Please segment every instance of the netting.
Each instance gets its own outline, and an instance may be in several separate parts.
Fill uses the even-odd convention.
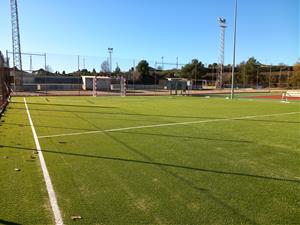
[[[217,65],[203,65],[201,69],[185,71],[183,68],[186,64],[177,62],[173,63],[157,60],[127,59],[112,57],[111,61],[109,57],[88,56],[55,54],[45,53],[41,54],[31,53],[22,53],[23,65],[23,71],[16,71],[12,68],[8,71],[11,77],[10,84],[13,91],[12,95],[22,96],[25,95],[52,95],[105,96],[114,95],[123,96],[140,95],[144,96],[151,95],[199,95],[206,91],[230,92],[231,84],[231,66],[224,66],[222,88],[218,89],[217,81],[218,75],[218,69]],[[261,91],[282,90],[299,88],[299,86],[291,86],[291,78],[293,75],[293,67],[285,66],[260,65],[256,67],[238,66],[235,72],[235,89],[240,91],[245,90]],[[147,71],[139,64],[143,61],[147,63]],[[13,56],[11,52],[7,52],[7,59]],[[22,85],[16,83],[21,76]],[[94,77],[97,77],[95,86],[94,81]],[[121,77],[125,82],[121,83]],[[5,87],[9,86],[7,82]]]
[[[9,78],[10,80],[9,72],[8,63],[7,65],[7,60],[6,60],[0,50],[0,114],[3,111],[8,103],[10,95],[10,83]]]

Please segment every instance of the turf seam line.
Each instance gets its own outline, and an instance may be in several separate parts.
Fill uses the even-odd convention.
[[[250,119],[254,118],[267,117],[285,115],[300,114],[300,112],[290,112],[288,113],[271,114],[261,115],[248,116],[240,117],[229,118],[215,119],[207,120],[193,121],[185,122],[171,123],[157,124],[151,125],[137,126],[121,128],[103,130],[99,130],[83,132],[68,133],[53,135],[40,136],[38,137],[39,139],[50,138],[58,137],[71,136],[75,136],[82,135],[99,133],[110,132],[139,129],[150,128],[162,127],[171,126],[183,125],[194,124],[206,123],[213,122],[218,122],[234,120],[245,119]]]
[[[24,98],[24,102],[28,117],[29,122],[31,127],[36,147],[39,157],[40,163],[44,178],[46,186],[46,187],[49,197],[50,202],[54,217],[55,223],[57,225],[63,225],[63,222],[60,210],[57,203],[57,199],[56,196],[51,180],[42,151],[35,129],[35,128],[32,121],[28,106],[27,105],[26,98]]]

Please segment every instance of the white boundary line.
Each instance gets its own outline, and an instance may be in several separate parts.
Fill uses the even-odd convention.
[[[55,222],[56,225],[63,225],[63,222],[60,210],[57,203],[56,195],[54,191],[50,176],[48,170],[46,166],[46,162],[45,162],[40,144],[32,121],[29,110],[27,105],[26,98],[24,98],[24,102],[26,109],[29,121],[32,131],[36,147],[39,157],[41,167],[46,185],[47,190],[49,197],[50,202],[54,216]]]
[[[130,130],[136,129],[151,128],[161,127],[174,126],[181,125],[196,124],[214,122],[226,121],[244,119],[258,118],[263,117],[267,117],[285,115],[300,114],[300,112],[291,112],[287,113],[271,114],[263,115],[259,115],[249,116],[230,118],[215,119],[207,120],[196,121],[182,122],[173,123],[157,124],[151,125],[137,126],[121,128],[112,129],[104,130],[99,130],[83,132],[69,133],[53,135],[41,136],[37,137],[40,139],[49,138],[59,137],[70,136],[75,136],[89,134],[101,133],[108,132],[112,132]]]

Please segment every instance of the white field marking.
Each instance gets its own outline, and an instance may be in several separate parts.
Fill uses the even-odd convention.
[[[27,105],[26,98],[24,98],[24,102],[26,109],[29,121],[32,131],[36,147],[39,157],[41,167],[46,185],[47,191],[49,196],[50,202],[54,216],[55,222],[56,225],[63,225],[63,222],[60,210],[57,203],[56,195],[54,191],[50,176],[48,170],[46,166],[46,162],[45,162],[40,144],[32,121],[29,110]]]
[[[273,114],[261,115],[249,116],[239,117],[229,118],[215,119],[207,120],[195,121],[183,122],[171,123],[157,124],[151,125],[137,126],[121,128],[103,130],[99,130],[83,132],[69,133],[60,134],[52,135],[41,136],[37,137],[40,139],[49,138],[59,137],[70,136],[75,136],[89,134],[101,133],[108,132],[112,132],[130,130],[148,128],[164,127],[171,126],[183,125],[196,124],[214,122],[228,121],[232,120],[247,119],[276,116],[285,115],[300,114],[300,112],[291,112],[287,113]]]

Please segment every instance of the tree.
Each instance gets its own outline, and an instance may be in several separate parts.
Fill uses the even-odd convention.
[[[80,73],[82,76],[86,76],[90,75],[90,71],[89,71],[86,69],[82,69],[80,72]]]
[[[138,74],[139,75],[134,77],[138,77],[140,81],[144,84],[153,84],[153,83],[155,80],[155,75],[152,71],[151,75],[150,72],[149,63],[145,60],[141,60],[138,64],[136,68]]]
[[[114,75],[118,76],[116,75],[120,74],[121,70],[119,66],[118,67],[118,63],[117,66],[114,71]]]
[[[247,62],[243,61],[238,65],[237,64],[237,68],[236,72],[237,71],[235,75],[235,83],[240,87],[244,87],[244,89],[247,85],[247,78],[246,74],[247,70],[246,67],[246,63]]]
[[[209,64],[208,67],[210,69],[215,69],[219,68],[219,64],[217,63],[212,63],[214,64]]]
[[[253,57],[250,57],[245,64],[245,68],[242,69],[245,69],[246,73],[244,82],[247,84],[254,86],[257,82],[258,74],[258,70],[261,64]]]
[[[107,72],[105,73],[110,72],[110,65],[108,60],[106,60],[102,62],[101,67],[101,71],[103,72]]]
[[[136,68],[137,71],[141,73],[141,76],[145,76],[149,75],[149,63],[145,60],[141,60],[138,64]]]
[[[207,71],[206,70],[204,64],[200,61],[196,60],[198,59],[193,59],[191,63],[187,64],[186,65],[182,67],[181,72],[181,76],[187,78],[198,79],[202,78],[202,76],[206,74]]]
[[[62,72],[63,75],[66,75],[66,73],[64,69]]]
[[[289,85],[294,88],[300,88],[300,61],[299,61],[294,65],[293,70],[293,74],[289,80]]]

